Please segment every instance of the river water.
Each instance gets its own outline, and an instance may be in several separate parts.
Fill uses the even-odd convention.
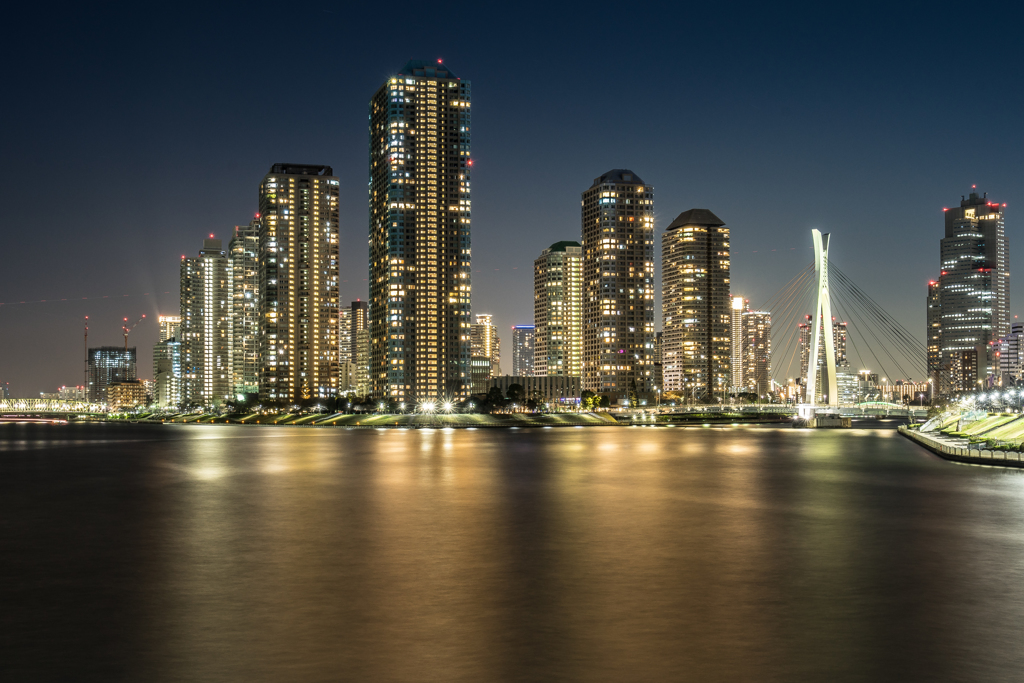
[[[891,430],[801,430],[772,427],[704,428],[575,428],[503,430],[353,430],[285,427],[102,425],[35,426],[0,424],[0,681],[992,681],[1024,678],[1024,472],[946,463]]]

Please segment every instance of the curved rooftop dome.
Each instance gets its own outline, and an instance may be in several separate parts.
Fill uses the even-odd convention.
[[[708,209],[695,208],[682,212],[665,230],[671,230],[686,225],[694,225],[708,227],[721,227],[726,224],[712,212]]]

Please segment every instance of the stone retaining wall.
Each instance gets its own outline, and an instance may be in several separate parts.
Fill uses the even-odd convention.
[[[898,430],[901,434],[927,448],[941,457],[954,461],[997,466],[1016,467],[1024,467],[1024,454],[1014,451],[968,449],[949,445],[927,434],[922,434],[915,430],[908,429],[904,426],[900,426]]]

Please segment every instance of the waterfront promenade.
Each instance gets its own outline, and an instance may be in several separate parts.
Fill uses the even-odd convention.
[[[938,431],[920,432],[901,425],[898,430],[901,434],[927,448],[939,456],[952,461],[1007,467],[1024,467],[1024,461],[1023,454],[1017,451],[985,449],[980,448],[978,444],[971,444],[968,439],[944,434]]]

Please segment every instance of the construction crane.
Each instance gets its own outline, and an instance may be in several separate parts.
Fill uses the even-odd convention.
[[[128,336],[140,322],[145,319],[146,316],[143,314],[141,318],[137,321],[130,327],[128,327],[128,319],[126,316],[123,320],[122,328],[124,337],[125,347],[125,353],[127,353],[128,345]]]

